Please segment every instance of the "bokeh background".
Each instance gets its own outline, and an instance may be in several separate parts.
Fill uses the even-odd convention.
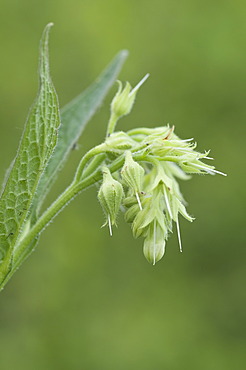
[[[0,114],[1,180],[15,153],[27,113],[37,91],[38,44],[44,26],[52,20],[55,24],[51,34],[50,51],[52,75],[62,106],[89,85],[120,49],[127,48],[131,53],[119,78],[135,84],[148,72],[152,75],[139,93],[132,114],[120,122],[121,130],[137,126],[154,126],[171,123],[182,138],[195,137],[200,151],[210,149],[217,168],[227,173],[229,177],[215,176],[194,176],[192,180],[182,184],[183,193],[189,204],[188,211],[197,218],[193,225],[182,219],[181,224],[184,253],[180,255],[175,232],[168,242],[165,258],[154,267],[145,262],[142,252],[142,240],[133,240],[130,229],[121,218],[119,227],[111,239],[106,228],[101,229],[103,214],[97,201],[95,188],[81,195],[64,210],[42,236],[38,248],[15,275],[0,296],[0,369],[28,369],[145,370],[208,370],[244,369],[246,357],[245,308],[246,304],[245,247],[245,193],[246,47],[245,1],[236,0],[179,1],[175,0],[152,1],[116,0],[44,0],[40,1],[2,0],[0,14],[0,42],[1,46],[0,71]],[[80,141],[80,149],[73,152],[48,201],[52,200],[70,181],[81,156],[85,151],[103,139],[109,112],[109,104],[117,86],[111,90],[104,104],[91,121]]]

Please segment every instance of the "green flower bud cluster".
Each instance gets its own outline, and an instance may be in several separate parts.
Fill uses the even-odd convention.
[[[195,150],[196,146],[192,139],[181,140],[174,132],[174,127],[167,126],[154,128],[138,128],[125,132],[112,132],[112,125],[105,142],[97,147],[96,155],[104,155],[99,167],[103,174],[103,180],[98,194],[98,198],[106,217],[105,225],[109,226],[110,235],[112,235],[112,226],[116,224],[117,216],[120,210],[123,210],[125,219],[132,227],[133,236],[137,238],[141,236],[144,240],[143,249],[146,259],[153,265],[164,256],[166,242],[170,233],[173,232],[173,223],[176,224],[179,246],[182,252],[179,222],[179,214],[189,221],[193,221],[192,217],[187,213],[184,200],[180,190],[178,180],[188,180],[193,173],[202,174],[225,174],[216,170],[215,167],[202,162],[213,158],[208,157],[208,152],[202,153]],[[118,117],[129,113],[134,101],[135,94],[139,86],[132,90],[133,94],[129,93],[132,89],[128,83],[123,91],[121,85],[111,105],[111,111]],[[97,163],[96,158],[93,159]]]

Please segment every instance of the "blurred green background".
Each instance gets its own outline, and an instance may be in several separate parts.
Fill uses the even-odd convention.
[[[98,74],[121,48],[127,48],[131,53],[119,78],[135,84],[148,72],[152,75],[139,93],[132,114],[120,122],[119,128],[126,129],[136,126],[156,126],[168,123],[175,125],[177,134],[184,138],[195,137],[200,151],[211,149],[217,169],[228,173],[228,177],[216,176],[194,176],[192,181],[181,184],[183,193],[189,204],[188,211],[197,218],[193,225],[182,219],[181,225],[184,253],[179,253],[176,233],[168,241],[165,258],[154,267],[145,262],[142,252],[142,240],[133,240],[130,229],[121,218],[119,227],[111,239],[106,228],[101,229],[103,214],[97,201],[95,188],[81,195],[65,209],[45,232],[36,251],[15,275],[0,296],[0,369],[21,369],[155,370],[164,369],[215,370],[244,369],[246,360],[245,226],[245,147],[246,93],[245,2],[240,0],[186,1],[164,0],[141,1],[127,0],[47,0],[39,1],[2,0],[0,13],[1,79],[0,89],[1,155],[1,179],[15,154],[27,113],[37,91],[37,72],[38,46],[43,28],[50,20],[56,24],[51,33],[50,50],[52,75],[62,106],[91,83]],[[80,149],[72,153],[70,160],[55,187],[49,201],[70,182],[80,157],[85,151],[103,139],[109,112],[109,103],[115,91],[115,87],[90,123],[80,141]]]

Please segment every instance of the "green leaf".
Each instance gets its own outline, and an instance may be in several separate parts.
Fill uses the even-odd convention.
[[[68,158],[70,152],[74,144],[82,133],[87,123],[100,105],[102,104],[103,100],[116,79],[128,54],[127,50],[121,50],[115,57],[93,84],[63,108],[61,112],[61,119],[62,123],[59,129],[58,137],[58,141],[50,161],[45,171],[42,175],[35,197],[32,209],[32,214],[31,225],[34,225],[37,219],[37,215],[45,196],[56,179],[58,172]],[[11,274],[11,276],[14,272],[23,261],[33,250],[38,242],[38,237],[28,248],[18,261],[15,261]]]
[[[58,142],[52,157],[44,174],[40,182],[35,199],[34,213],[40,207],[45,196],[54,182],[59,171],[62,167],[67,159],[70,152],[76,142],[82,133],[86,125],[97,109],[102,103],[104,98],[115,81],[128,54],[127,50],[123,50],[118,53],[108,66],[90,87],[89,87],[83,92],[64,107],[61,112],[61,119],[62,123],[58,135]]]
[[[3,260],[0,266],[0,281],[4,278],[11,268],[11,264],[14,254],[14,249],[17,239],[22,237],[23,233],[27,232],[27,219],[30,210],[39,181],[50,159],[57,141],[57,131],[60,124],[60,120],[58,102],[57,96],[49,74],[48,47],[48,38],[50,29],[53,24],[48,24],[45,29],[40,44],[40,54],[39,75],[40,83],[38,95],[30,111],[17,154],[5,184],[0,201],[0,250]]]
[[[48,37],[51,24],[49,24],[44,31],[40,47],[40,64],[39,68],[40,82],[39,94],[29,114],[22,139],[15,159],[11,165],[5,177],[0,200],[0,289],[4,286],[17,268],[36,246],[38,238],[37,236],[22,253],[18,247],[32,225],[36,222],[38,210],[56,177],[57,172],[62,166],[82,132],[86,124],[102,102],[109,89],[115,81],[127,56],[127,51],[121,51],[94,83],[80,95],[68,104],[62,111],[62,125],[60,126],[59,108],[57,96],[49,75],[48,52]]]

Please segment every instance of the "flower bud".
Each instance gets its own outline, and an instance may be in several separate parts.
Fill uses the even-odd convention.
[[[134,103],[135,97],[136,94],[129,95],[131,90],[131,85],[127,82],[124,89],[122,91],[122,85],[121,81],[117,81],[119,85],[118,91],[117,92],[111,104],[111,112],[115,114],[115,116],[120,117],[129,114],[131,110]]]
[[[144,82],[148,77],[148,73],[139,83],[132,91],[131,85],[127,82],[123,90],[121,81],[117,81],[119,85],[119,88],[111,104],[111,114],[112,114],[119,118],[130,113],[134,103],[136,94],[139,88]]]
[[[143,251],[146,258],[151,264],[155,265],[155,263],[159,261],[163,256],[165,252],[165,233],[156,220],[154,220],[152,224],[150,226],[146,237],[144,243]]]
[[[133,160],[132,155],[130,151],[127,151],[126,154],[125,159],[125,163],[121,171],[121,175],[126,184],[132,189],[136,196],[139,206],[140,210],[142,210],[142,206],[140,201],[139,194],[142,189],[142,186],[145,172],[142,166],[137,163],[137,162]]]
[[[119,131],[119,132],[112,133],[106,140],[105,142],[107,146],[107,151],[119,153],[123,153],[121,152],[128,149],[131,149],[135,144],[134,140],[128,135],[124,132],[123,131]]]
[[[128,196],[124,198],[123,204],[126,208],[130,208],[132,206],[136,204],[136,199],[135,197],[131,195],[132,196]]]
[[[131,223],[133,222],[139,211],[139,207],[136,203],[135,205],[132,205],[125,213],[124,217],[126,222]]]
[[[116,225],[116,218],[120,208],[124,194],[123,188],[120,182],[114,180],[108,168],[103,166],[103,181],[98,193],[98,198],[101,205],[105,213],[107,218],[106,223],[102,226],[105,226],[107,223],[109,226],[110,235],[112,235],[112,225]]]

